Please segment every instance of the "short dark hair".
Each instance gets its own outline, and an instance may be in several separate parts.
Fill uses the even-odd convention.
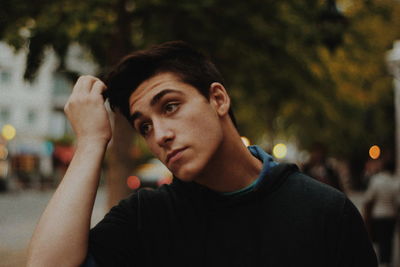
[[[129,99],[130,96],[142,82],[158,74],[163,73],[170,72],[176,75],[184,82],[192,86],[198,90],[200,94],[209,100],[209,91],[210,85],[214,82],[224,83],[222,76],[214,64],[203,54],[188,44],[182,41],[172,41],[157,45],[145,50],[137,51],[123,58],[117,65],[108,75],[105,80],[107,89],[103,95],[109,100],[112,111],[118,108],[123,115],[129,120],[130,116]],[[236,127],[236,123],[232,108],[230,108],[229,113],[232,122]]]

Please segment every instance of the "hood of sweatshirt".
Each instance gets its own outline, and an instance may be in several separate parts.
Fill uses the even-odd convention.
[[[263,164],[262,169],[253,188],[244,194],[238,194],[228,195],[217,192],[195,182],[184,182],[174,176],[173,183],[170,185],[175,188],[180,193],[186,195],[189,201],[194,201],[203,205],[215,208],[224,207],[238,204],[238,202],[244,202],[253,200],[258,197],[265,197],[265,194],[270,194],[282,184],[291,173],[298,171],[297,165],[291,164],[279,164],[273,160],[272,156],[265,152],[258,146],[249,146],[248,148],[252,154],[254,156],[260,160]]]

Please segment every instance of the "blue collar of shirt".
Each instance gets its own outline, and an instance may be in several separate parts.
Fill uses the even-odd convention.
[[[254,145],[252,146],[248,146],[248,148],[252,155],[259,159],[263,164],[262,169],[257,179],[256,179],[249,185],[244,188],[238,190],[233,192],[228,192],[222,194],[228,196],[240,195],[244,194],[253,190],[257,185],[268,173],[271,168],[277,165],[278,165],[278,163],[274,161],[272,156],[267,153],[262,149],[258,146]]]

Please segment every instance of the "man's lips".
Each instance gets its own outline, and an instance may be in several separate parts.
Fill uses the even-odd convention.
[[[186,149],[186,147],[182,148],[173,150],[167,154],[166,160],[166,164],[171,163],[169,162],[173,161],[179,157],[180,153]]]

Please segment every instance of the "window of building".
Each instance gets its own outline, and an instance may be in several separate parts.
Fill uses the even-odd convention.
[[[7,85],[8,84],[11,82],[11,71],[4,69],[0,69],[0,83],[3,84]]]
[[[72,83],[61,73],[56,73],[54,76],[53,91],[55,96],[69,95],[71,92],[72,87]]]
[[[10,111],[8,107],[0,107],[0,121],[3,123],[5,123],[9,122],[10,118]]]
[[[27,122],[28,124],[32,124],[36,123],[37,119],[37,112],[34,110],[28,110],[27,115]]]

